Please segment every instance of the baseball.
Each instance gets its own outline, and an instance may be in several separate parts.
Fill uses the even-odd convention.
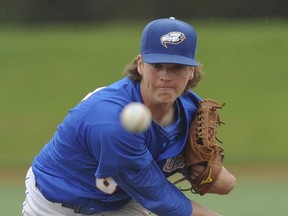
[[[125,106],[121,113],[120,119],[123,126],[126,130],[133,132],[141,132],[146,131],[150,124],[151,124],[152,118],[150,111],[144,104],[137,102],[133,102]]]

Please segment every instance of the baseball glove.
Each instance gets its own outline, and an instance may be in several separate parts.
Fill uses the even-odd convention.
[[[191,183],[191,188],[183,190],[184,191],[191,190],[192,193],[203,195],[208,192],[217,180],[221,171],[223,166],[222,163],[224,159],[224,149],[218,145],[219,140],[216,137],[217,127],[221,125],[220,117],[219,118],[218,109],[220,109],[225,105],[218,105],[216,101],[211,99],[205,99],[200,102],[194,118],[191,123],[189,131],[189,136],[186,144],[183,151],[183,155],[185,163],[186,173],[185,178],[179,181],[186,179]]]

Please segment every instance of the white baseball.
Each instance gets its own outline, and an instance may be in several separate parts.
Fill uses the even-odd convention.
[[[143,104],[138,102],[133,102],[125,106],[121,113],[120,118],[122,124],[125,129],[132,132],[141,132],[146,131],[150,124],[151,124],[152,118],[150,110]]]

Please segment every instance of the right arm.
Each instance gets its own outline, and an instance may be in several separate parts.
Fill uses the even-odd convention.
[[[152,160],[149,165],[144,168],[140,170],[134,170],[130,169],[117,175],[112,177],[117,184],[128,194],[145,208],[160,216],[190,216],[192,212],[192,208],[191,201],[175,186],[169,181],[166,178],[162,172],[153,160]]]

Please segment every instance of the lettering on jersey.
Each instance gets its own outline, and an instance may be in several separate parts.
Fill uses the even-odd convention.
[[[109,194],[113,194],[116,191],[117,187],[117,183],[110,177],[106,178],[102,178],[100,179],[96,178],[96,186],[97,188],[105,193]]]
[[[163,171],[167,172],[167,173],[175,171],[175,170],[184,168],[185,166],[184,158],[183,158],[182,154],[179,154],[178,156],[171,158],[167,159],[165,165],[163,167]]]

